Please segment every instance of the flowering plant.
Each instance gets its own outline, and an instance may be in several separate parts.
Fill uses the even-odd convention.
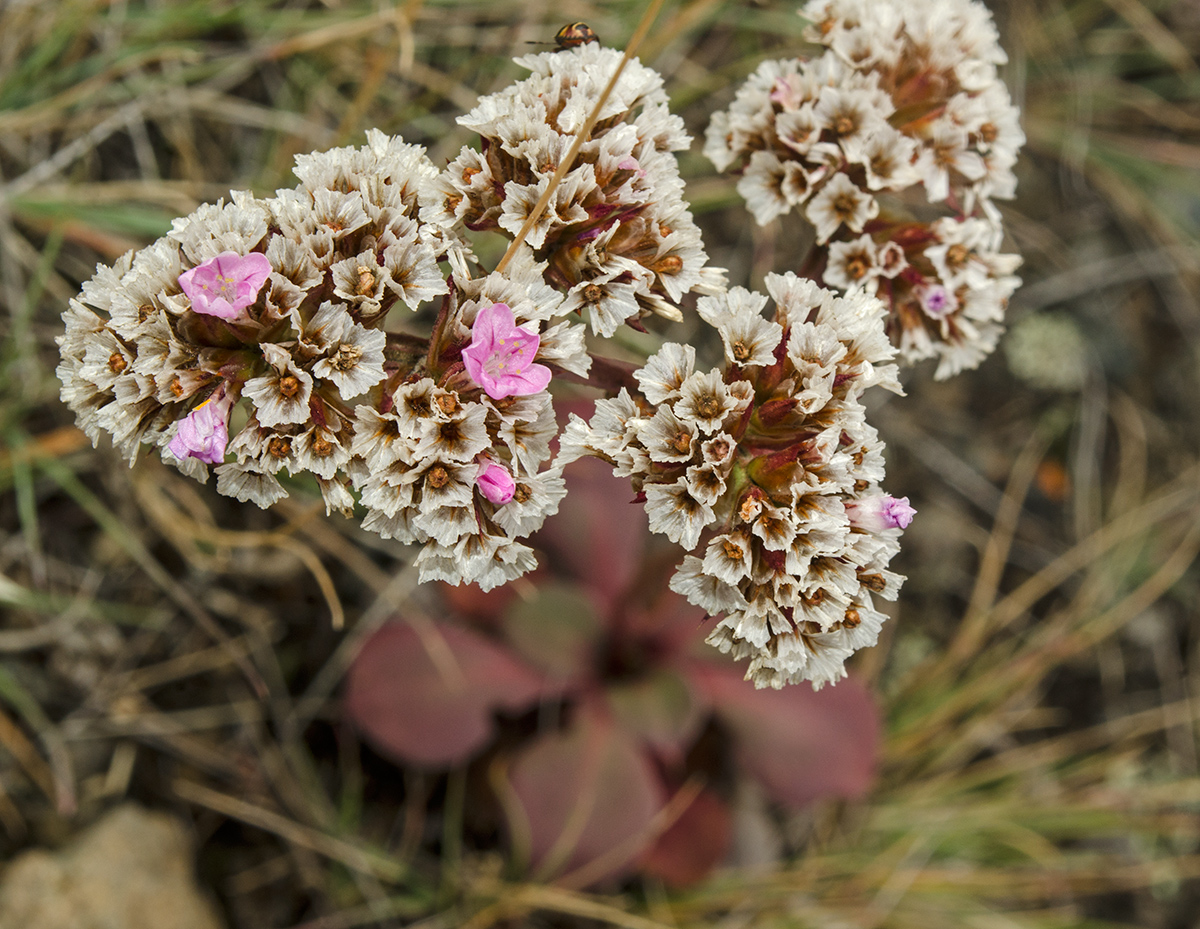
[[[654,70],[584,35],[574,46],[516,59],[531,75],[488,97],[458,121],[480,138],[440,171],[420,148],[372,129],[364,146],[299,156],[296,187],[262,199],[243,191],[176,221],[169,235],[97,272],[63,316],[61,395],[94,443],[105,432],[132,465],[144,444],[199,481],[215,471],[217,491],[266,508],[289,493],[279,475],[312,475],[330,512],[363,513],[362,527],[421,549],[414,558],[421,580],[497,587],[536,568],[528,539],[560,506],[566,465],[583,456],[598,457],[629,482],[654,531],[684,550],[671,588],[715,618],[707,641],[749,664],[747,675],[758,687],[840,680],[847,656],[876,640],[882,620],[873,596],[895,597],[902,579],[887,568],[913,509],[883,491],[883,449],[862,400],[875,387],[902,394],[896,363],[937,355],[939,378],[977,363],[995,344],[1018,258],[1001,254],[996,197],[1010,196],[1020,129],[994,68],[1003,58],[985,9],[974,0],[958,0],[945,18],[940,4],[814,0],[804,11],[825,51],[817,61],[766,62],[708,128],[706,152],[720,167],[744,163],[739,189],[759,223],[799,206],[813,226],[814,252],[801,272],[767,276],[768,296],[726,285],[725,272],[710,266],[685,199],[674,153],[690,144]],[[698,346],[667,340],[636,370],[605,356],[602,345],[624,325],[644,332],[652,317],[676,323],[692,312],[714,329],[725,349],[720,366],[697,368]],[[575,414],[560,434],[551,393],[580,380],[605,393],[588,421]],[[502,236],[509,248],[494,268],[480,267],[467,234]],[[904,206],[910,188],[949,213],[929,222]]]

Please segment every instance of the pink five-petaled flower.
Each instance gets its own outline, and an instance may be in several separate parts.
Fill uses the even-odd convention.
[[[254,304],[259,291],[271,273],[272,268],[266,256],[256,252],[243,256],[231,251],[226,251],[179,275],[179,284],[192,303],[192,308],[195,312],[231,320],[244,308]]]
[[[507,469],[488,458],[484,457],[479,460],[479,469],[476,479],[476,483],[485,497],[491,502],[498,505],[506,504],[513,499],[515,491],[515,481]]]
[[[479,310],[472,327],[472,343],[462,351],[463,362],[469,375],[492,399],[535,394],[545,389],[552,377],[549,367],[533,363],[540,341],[539,336],[515,325],[511,309],[503,303],[496,303]]]
[[[852,526],[870,531],[880,531],[893,528],[906,529],[917,511],[909,504],[908,497],[896,498],[887,494],[881,494],[860,499],[846,504],[846,512]]]
[[[939,319],[948,315],[957,309],[958,303],[957,299],[953,293],[945,287],[939,284],[923,284],[914,289],[922,307],[927,314],[935,319]]]
[[[223,385],[180,422],[175,436],[168,445],[168,450],[179,460],[192,457],[211,464],[221,463],[224,459],[228,437],[228,419],[233,400]]]

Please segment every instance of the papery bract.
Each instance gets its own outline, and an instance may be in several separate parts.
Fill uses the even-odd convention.
[[[233,400],[222,385],[211,396],[192,411],[187,417],[180,421],[177,432],[167,446],[172,455],[181,460],[190,457],[215,465],[224,461],[228,438],[228,419]]]
[[[255,252],[243,256],[231,251],[226,251],[179,275],[179,284],[192,303],[192,309],[198,313],[232,319],[243,309],[253,304],[272,270],[270,262],[265,255]]]
[[[480,310],[472,326],[472,343],[462,353],[463,362],[469,375],[492,399],[535,394],[545,389],[551,378],[550,368],[533,362],[539,346],[540,337],[516,325],[511,309],[503,303],[495,303]]]

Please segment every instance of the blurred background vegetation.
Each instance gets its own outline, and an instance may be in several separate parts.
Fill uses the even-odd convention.
[[[1026,257],[1005,343],[979,370],[936,384],[926,368],[908,373],[908,397],[878,406],[873,418],[889,445],[888,489],[920,510],[894,567],[909,577],[880,646],[863,654],[851,674],[873,685],[886,723],[875,788],[863,802],[826,805],[776,824],[788,840],[755,863],[678,892],[647,878],[595,893],[529,882],[505,867],[502,845],[462,831],[462,784],[385,765],[337,728],[337,687],[362,634],[399,609],[441,609],[431,592],[414,591],[403,549],[366,535],[301,492],[268,513],[235,504],[147,459],[131,470],[75,431],[54,377],[61,310],[96,267],[166,232],[172,219],[237,187],[265,194],[290,185],[294,154],[360,142],[370,126],[424,145],[439,166],[471,140],[453,118],[523,73],[510,60],[577,19],[620,48],[645,7],[639,2],[288,0],[6,0],[0,4],[0,788],[0,857],[63,841],[125,795],[193,822],[202,876],[232,928],[504,925],[969,927],[1110,924],[1184,929],[1200,925],[1200,574],[1200,356],[1200,7],[1192,0],[992,1],[1010,62],[1005,74],[1028,131],[1017,200],[1004,206],[1012,246]],[[663,72],[674,105],[695,135],[761,60],[804,53],[796,2],[668,2],[638,56]],[[694,146],[680,161],[711,257],[738,284],[757,286],[765,273],[799,267],[797,218],[760,230]],[[404,817],[429,813],[432,839],[412,838]]]

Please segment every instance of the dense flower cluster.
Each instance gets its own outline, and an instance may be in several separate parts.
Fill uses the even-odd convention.
[[[557,428],[547,384],[552,365],[582,376],[589,368],[582,325],[568,322],[544,325],[561,310],[562,297],[543,282],[544,269],[524,250],[507,272],[463,283],[446,299],[428,358],[374,407],[357,407],[358,426],[352,451],[363,463],[355,478],[367,514],[362,525],[386,537],[425,544],[416,560],[422,580],[473,581],[486,590],[520,576],[535,566],[534,551],[520,542],[556,511],[565,491],[560,465],[544,469]]]
[[[287,495],[278,474],[314,474],[329,509],[350,513],[356,504],[351,487],[363,492],[368,528],[430,546],[422,562],[425,575],[501,583],[530,567],[531,554],[511,541],[532,532],[561,496],[556,479],[536,477],[554,422],[546,387],[550,368],[533,363],[533,379],[468,374],[473,322],[483,309],[502,314],[530,356],[582,375],[588,368],[581,325],[564,322],[543,328],[563,304],[526,253],[505,279],[467,280],[468,249],[454,232],[419,219],[423,189],[437,173],[420,148],[372,131],[366,145],[298,157],[299,186],[262,201],[242,192],[175,222],[172,233],[109,267],[100,267],[64,316],[67,332],[60,338],[62,395],[93,442],[105,431],[132,464],[142,443],[160,446],[164,458],[203,481],[214,464],[219,492],[266,507]],[[383,318],[399,302],[413,310],[441,294],[446,298],[441,325],[433,340],[382,332]],[[509,480],[514,482],[502,516],[491,512]],[[463,282],[444,281],[438,261],[447,261]]]
[[[393,305],[402,302],[411,309],[448,290],[437,264],[442,257],[464,265],[466,247],[444,231],[418,222],[419,187],[436,173],[422,149],[373,131],[366,146],[298,157],[299,186],[262,201],[243,191],[176,221],[172,232],[141,251],[125,255],[113,267],[100,267],[64,315],[67,331],[60,339],[62,395],[93,442],[103,430],[132,464],[142,444],[158,445],[189,474],[205,479],[208,463],[216,464],[220,491],[265,506],[287,495],[274,475],[282,469],[319,474],[330,506],[345,508],[337,477],[348,461],[354,426],[352,401],[385,381],[385,335],[375,327]],[[232,406],[242,399],[249,419],[228,445],[238,460],[224,464]]]
[[[912,509],[881,492],[883,445],[865,417],[860,395],[874,385],[900,393],[893,348],[883,333],[883,304],[862,293],[841,297],[789,273],[767,276],[767,288],[777,307],[769,320],[760,315],[768,297],[739,288],[700,301],[701,316],[719,330],[727,354],[725,367],[699,372],[693,347],[668,342],[636,375],[642,398],[623,390],[617,398],[598,401],[590,423],[574,416],[562,436],[563,459],[591,453],[613,462],[615,474],[629,476],[645,501],[650,527],[689,551],[670,586],[712,614],[724,614],[707,641],[738,658],[750,658],[747,676],[759,686],[775,686],[807,680],[818,686],[844,677],[844,660],[857,649],[875,642],[884,615],[873,608],[872,593],[894,598],[901,579],[886,569]]]
[[[815,268],[825,267],[824,283],[844,289],[900,274],[905,264],[902,244],[892,235],[896,225],[915,222],[905,198],[918,189],[928,203],[943,204],[959,219],[980,213],[993,230],[986,234],[971,226],[972,240],[988,239],[992,256],[998,249],[1000,215],[992,199],[1013,197],[1016,181],[1012,168],[1024,139],[1017,112],[995,68],[1006,60],[987,9],[974,0],[949,3],[926,0],[812,0],[802,13],[814,22],[805,37],[828,48],[818,59],[767,61],[742,85],[729,109],[715,114],[707,130],[705,152],[719,169],[743,166],[738,188],[760,225],[792,209],[801,210],[816,232]],[[1017,283],[1007,258],[996,260],[1005,281],[974,302],[989,304],[989,313],[959,313],[950,325],[940,308],[918,326],[908,312],[916,303],[891,301],[891,330],[906,363],[939,355],[938,378],[975,365],[994,348],[1006,299]],[[936,223],[917,239],[952,246],[946,225]],[[950,282],[929,279],[913,287],[951,287]],[[878,294],[888,303],[893,294],[886,288]],[[950,301],[959,307],[971,302],[960,297]],[[997,313],[990,310],[1004,290]]]
[[[94,443],[105,432],[131,464],[143,444],[200,481],[214,469],[219,492],[266,507],[288,494],[280,477],[308,475],[317,481],[329,512],[365,511],[363,527],[414,546],[421,579],[495,587],[534,568],[534,551],[523,541],[557,510],[566,491],[562,467],[584,454],[602,458],[633,485],[654,530],[685,550],[670,587],[717,618],[707,641],[748,664],[747,677],[759,686],[837,682],[851,653],[876,641],[883,618],[873,596],[895,597],[902,578],[887,569],[914,510],[883,491],[883,444],[867,420],[861,396],[872,386],[902,394],[895,362],[935,357],[938,378],[975,365],[997,344],[1019,257],[1002,253],[996,198],[1013,194],[1012,164],[1024,136],[994,67],[1005,60],[986,10],[975,0],[813,0],[805,8],[821,58],[765,63],[708,129],[706,152],[719,167],[742,166],[739,188],[760,224],[796,207],[813,223],[816,245],[803,276],[767,275],[767,296],[724,285],[724,272],[711,268],[685,200],[674,154],[691,141],[668,108],[660,75],[631,59],[539,219],[491,274],[479,270],[464,230],[519,237],[622,58],[594,42],[517,59],[532,75],[486,98],[458,122],[482,137],[439,172],[421,149],[373,130],[365,145],[298,157],[298,186],[262,200],[242,191],[177,221],[168,236],[97,271],[63,316],[61,393]],[[590,377],[585,325],[604,338],[652,313],[675,320],[688,293],[725,346],[722,366],[699,371],[695,346],[667,342],[628,378],[614,362],[599,363],[590,383],[609,392],[588,422],[574,415],[560,437],[550,394],[555,376]],[[415,322],[436,318],[427,332],[383,329],[401,303]]]
[[[652,313],[682,320],[676,303],[688,292],[714,293],[720,290],[724,273],[710,267],[697,230],[684,200],[674,152],[690,144],[681,119],[669,112],[660,74],[634,60],[626,65],[596,124],[526,241],[546,264],[546,281],[567,295],[563,310],[587,312],[593,332],[609,337],[622,323]],[[621,58],[621,52],[590,43],[569,50],[532,54],[515,60],[533,75],[485,98],[457,122],[482,136],[480,152],[466,146],[435,182],[439,197],[421,214],[434,223],[517,235],[580,131]]]
[[[939,360],[934,377],[941,379],[978,365],[994,349],[1002,333],[1006,303],[1021,281],[1013,273],[1021,262],[1020,255],[1000,253],[1000,229],[986,219],[944,217],[931,223],[895,223],[881,226],[854,239],[830,243],[823,277],[826,284],[848,291],[859,290],[879,296],[890,309],[886,326],[905,364],[931,358]]]

